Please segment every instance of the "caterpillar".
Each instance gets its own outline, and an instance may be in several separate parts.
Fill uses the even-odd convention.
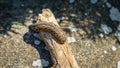
[[[41,23],[36,23],[30,26],[33,28],[31,29],[37,32],[47,32],[51,34],[57,41],[58,42],[61,44],[64,44],[66,40],[66,37],[64,31],[58,26],[52,23],[47,23],[41,22],[43,23],[39,22]]]

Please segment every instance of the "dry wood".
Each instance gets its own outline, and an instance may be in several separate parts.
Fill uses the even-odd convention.
[[[68,44],[67,41],[63,44],[61,44],[55,41],[51,35],[51,34],[44,32],[40,32],[40,34],[42,38],[47,46],[50,52],[53,62],[53,66],[50,68],[79,68],[79,66],[78,66],[73,54],[72,53],[71,48]],[[51,22],[51,25],[52,23],[57,25],[58,26],[59,26],[55,18],[55,17],[52,12],[48,9],[43,9],[42,12],[42,14],[39,14],[37,22],[39,23],[40,22]]]

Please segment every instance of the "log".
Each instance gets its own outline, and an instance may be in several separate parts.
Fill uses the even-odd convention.
[[[63,44],[58,43],[54,38],[49,32],[39,32],[40,35],[47,46],[49,51],[50,51],[51,58],[53,61],[53,66],[50,68],[79,68],[79,67],[71,50],[71,48],[67,42],[66,40]],[[38,15],[38,18],[37,23],[41,23],[42,22],[47,23],[54,24],[60,27],[57,22],[57,20],[56,20],[54,15],[50,9],[43,9],[41,14]]]

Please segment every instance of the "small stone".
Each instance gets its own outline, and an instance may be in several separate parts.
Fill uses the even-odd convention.
[[[104,36],[101,32],[99,35],[102,39]]]
[[[69,0],[69,3],[74,3],[75,0]]]
[[[120,13],[118,9],[114,7],[113,6],[110,10],[110,15],[109,15],[111,19],[111,20],[120,22]]]
[[[73,28],[72,27],[71,32],[76,32],[77,30],[77,28]]]
[[[85,13],[83,14],[87,16],[88,14],[89,13]]]
[[[73,37],[67,37],[68,44],[69,43],[76,42],[76,39]]]
[[[117,48],[114,46],[112,46],[112,50],[115,51],[116,51]]]
[[[41,42],[38,40],[36,40],[35,39],[34,44],[39,45]]]
[[[101,57],[104,57],[102,54]]]
[[[26,5],[22,4],[20,5],[23,7]]]
[[[5,38],[7,38],[7,35],[2,36]]]
[[[71,25],[67,28],[71,30],[71,32],[76,32],[77,30],[77,28],[73,25]]]
[[[108,2],[106,1],[108,0],[104,0],[104,3]]]
[[[66,17],[61,17],[61,20],[64,20],[65,18]]]
[[[105,34],[110,34],[108,33],[112,32],[112,29],[105,24],[101,24],[101,27]]]
[[[107,52],[105,49],[104,51],[105,55]]]
[[[38,33],[34,33],[33,36],[40,40],[42,40],[39,34]]]
[[[61,19],[57,18],[57,22],[60,22],[60,20]]]
[[[120,68],[120,61],[118,61],[117,68]]]
[[[111,4],[108,2],[105,3],[108,8],[111,8]]]
[[[27,11],[30,13],[33,13],[33,11],[31,10]]]
[[[73,17],[77,17],[77,15],[73,13],[71,13],[70,16]]]
[[[41,61],[42,60],[35,60],[37,61],[33,61],[32,65],[35,67],[40,66],[38,67],[42,66]]]
[[[47,67],[49,64],[49,62],[43,59],[41,59],[41,60],[43,67]]]
[[[106,5],[102,5],[103,9],[105,6]]]
[[[46,46],[45,45],[45,50],[49,51],[48,50],[48,47]]]
[[[115,35],[119,41],[120,43],[120,32],[118,30],[117,32],[116,30]]]
[[[120,30],[120,23],[117,28],[118,30],[119,32]]]
[[[93,4],[97,3],[98,0],[90,0],[90,3]]]

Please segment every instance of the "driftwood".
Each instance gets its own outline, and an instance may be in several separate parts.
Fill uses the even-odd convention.
[[[61,44],[56,41],[55,42],[55,38],[54,40],[53,38],[49,33],[43,32],[41,32],[39,33],[47,46],[49,51],[50,51],[51,57],[53,61],[53,66],[50,68],[79,68],[79,66],[78,66],[73,54],[72,53],[71,48],[68,44],[67,41],[63,44]],[[58,26],[59,26],[55,18],[55,17],[52,12],[48,9],[43,9],[41,14],[38,15],[38,21],[37,19],[38,24],[40,22],[51,22],[51,25],[52,23],[57,25]]]

